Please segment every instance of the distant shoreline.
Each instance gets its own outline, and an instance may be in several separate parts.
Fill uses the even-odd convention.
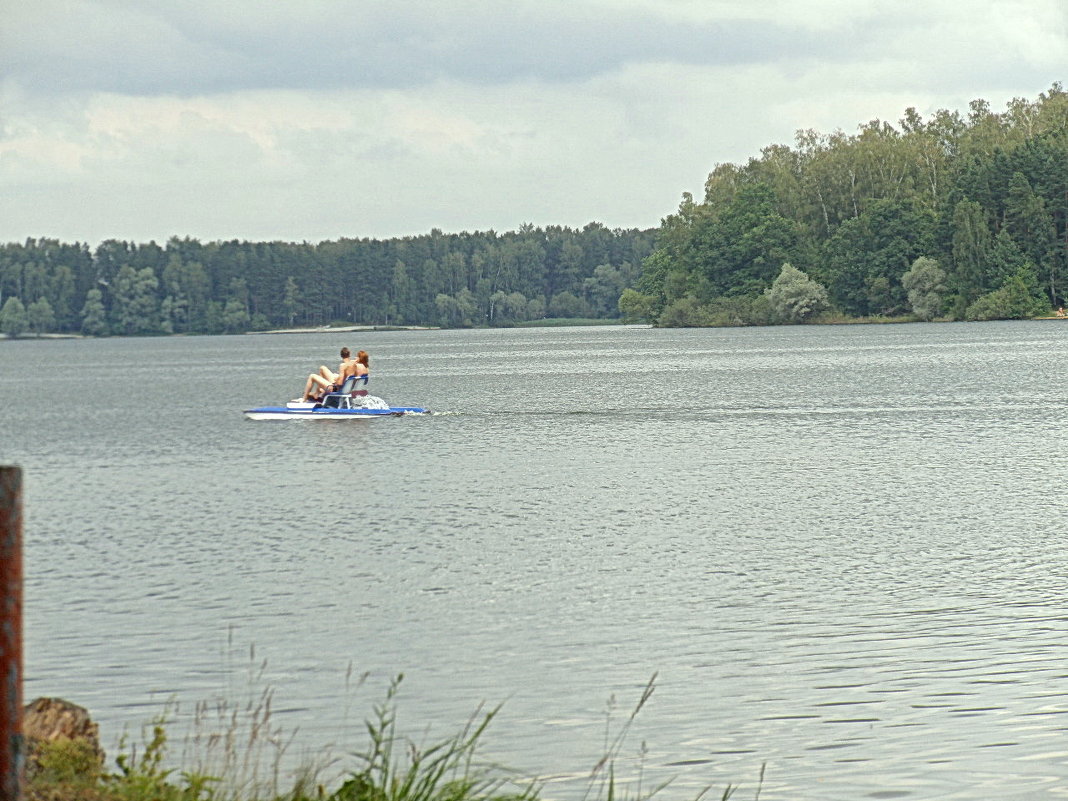
[[[295,334],[349,333],[354,332],[393,331],[440,330],[437,326],[400,326],[355,325],[337,327],[325,326],[309,328],[274,329],[263,331],[252,331],[242,332],[246,335]]]
[[[350,326],[275,329],[260,331],[249,331],[231,334],[213,334],[226,336],[241,335],[314,334],[449,330],[479,330],[478,328],[460,329],[446,329],[434,326],[350,325]],[[561,320],[528,322],[510,328],[541,328],[589,326],[615,326],[631,328],[651,328],[658,327],[648,323],[625,323],[615,320],[605,322],[562,319]],[[873,319],[858,318],[811,321],[801,325],[849,325],[902,324],[920,322],[914,319]],[[113,337],[98,337],[74,333],[23,333],[15,337],[0,332],[0,340],[123,338],[119,335]],[[1042,316],[1017,319],[1034,321],[1068,320],[1068,316]],[[194,336],[206,336],[210,334],[151,334],[148,338],[160,338]],[[666,329],[699,327],[704,328],[742,328],[751,326],[661,326]],[[930,322],[953,322],[945,319]],[[967,321],[972,322],[993,322],[989,321]]]

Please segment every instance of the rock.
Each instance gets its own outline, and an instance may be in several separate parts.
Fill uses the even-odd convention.
[[[59,698],[37,698],[23,708],[23,730],[25,745],[27,775],[31,776],[36,769],[38,762],[37,758],[42,744],[64,739],[84,741],[99,760],[99,764],[103,765],[105,755],[100,746],[98,725],[92,721],[87,710],[82,707]]]

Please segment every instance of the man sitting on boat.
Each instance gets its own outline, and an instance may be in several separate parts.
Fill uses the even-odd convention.
[[[347,347],[343,347],[340,352],[342,360],[336,373],[325,366],[320,366],[318,373],[313,373],[308,376],[302,396],[303,401],[313,400],[334,385],[340,383],[341,375],[352,361],[350,357],[351,353]]]
[[[336,374],[329,371],[325,366],[321,367],[319,373],[309,375],[302,397],[302,402],[319,401],[324,395],[339,389],[349,375],[360,376],[368,374],[369,370],[369,356],[366,351],[360,350],[355,359],[350,359],[350,350],[346,347],[341,350],[342,361]]]

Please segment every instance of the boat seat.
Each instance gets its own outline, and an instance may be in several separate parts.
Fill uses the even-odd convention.
[[[349,390],[349,394],[353,396],[365,396],[369,393],[366,388],[369,378],[369,374],[366,373],[360,376],[349,376],[349,378],[354,379],[354,386]],[[357,384],[361,386],[360,390],[355,388]]]
[[[370,376],[366,374],[360,376],[349,375],[337,391],[326,394],[320,402],[323,408],[350,408],[350,400],[352,396],[359,396],[368,394],[366,389],[355,390],[355,386],[360,382],[365,388]]]

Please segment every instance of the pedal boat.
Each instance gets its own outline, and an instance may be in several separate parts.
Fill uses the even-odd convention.
[[[330,419],[368,419],[420,414],[427,414],[430,410],[419,407],[391,407],[380,399],[368,394],[366,387],[369,376],[348,376],[338,391],[326,394],[320,401],[290,401],[284,406],[265,406],[243,411],[249,420],[278,420],[301,419],[321,420]]]

